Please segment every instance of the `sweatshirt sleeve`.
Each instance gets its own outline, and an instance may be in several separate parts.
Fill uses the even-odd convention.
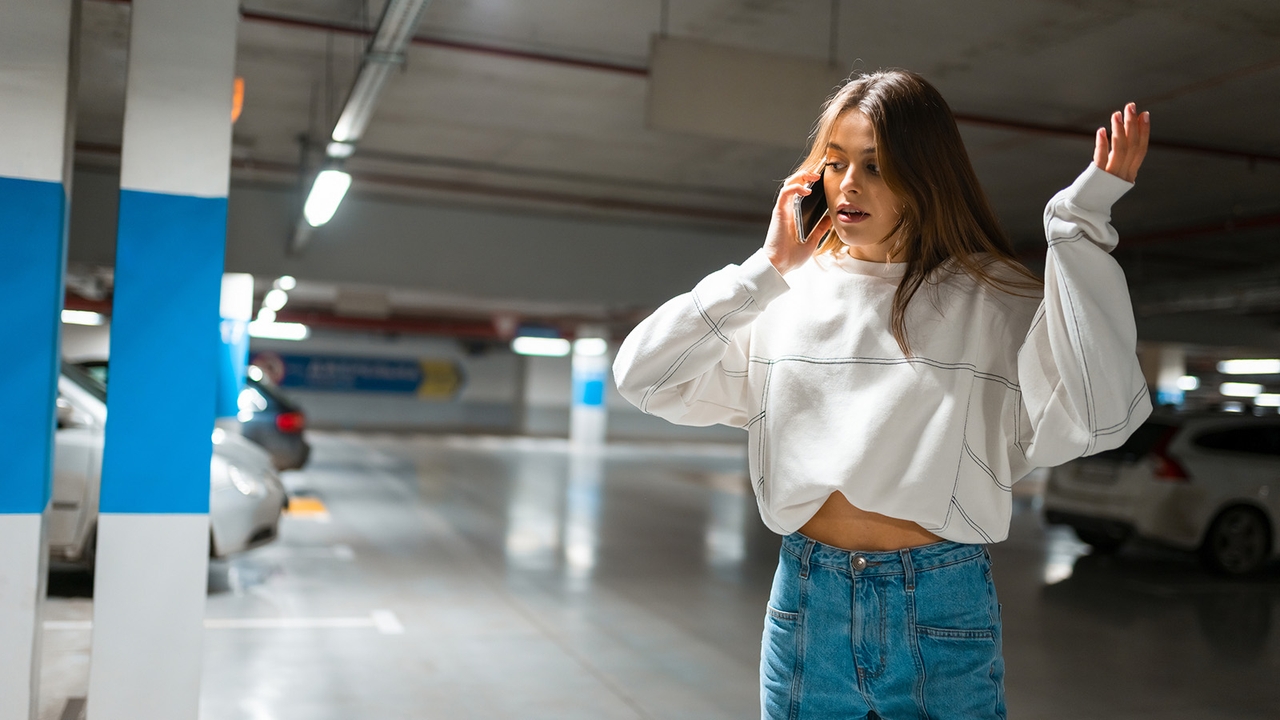
[[[692,290],[663,304],[628,335],[619,349],[612,369],[621,395],[644,412],[684,425],[724,424],[742,427],[749,421],[747,395],[750,325],[771,301],[790,288],[761,250],[740,265],[730,265],[706,277]]]
[[[1016,444],[1031,466],[1051,467],[1075,458],[1118,447],[1151,412],[1151,401],[1136,355],[1136,323],[1122,270],[1109,253],[1117,245],[1118,235],[1110,223],[1110,207],[1133,185],[1091,164],[1075,182],[1052,198],[1045,209],[1044,222],[1048,244],[1044,276],[1044,296],[1018,354],[1017,365],[1024,406],[1019,413]]]

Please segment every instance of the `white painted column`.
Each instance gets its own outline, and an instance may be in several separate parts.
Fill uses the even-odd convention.
[[[75,123],[70,120],[74,87],[73,36],[75,13],[71,0],[0,0],[0,308],[0,333],[11,341],[0,356],[0,416],[6,419],[0,439],[0,573],[0,720],[34,720],[37,716],[41,637],[40,606],[45,590],[46,556],[43,516],[50,498],[65,254],[70,152]]]
[[[1159,347],[1159,365],[1156,388],[1157,392],[1157,405],[1169,405],[1182,406],[1185,396],[1185,391],[1179,384],[1180,379],[1186,374],[1186,356],[1185,349],[1178,345],[1166,344]]]
[[[572,352],[572,392],[570,426],[570,444],[576,450],[591,450],[603,447],[607,430],[606,383],[609,370],[607,332],[603,327],[586,325],[579,328]]]
[[[91,666],[86,717],[90,720],[197,720],[209,539],[209,487],[219,351],[219,310],[225,245],[237,9],[236,0],[132,0],[111,343],[110,387],[99,515]],[[178,380],[164,383],[164,422],[154,422],[157,371]]]

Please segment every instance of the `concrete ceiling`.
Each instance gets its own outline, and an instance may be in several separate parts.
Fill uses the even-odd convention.
[[[938,86],[958,114],[1089,133],[1127,100],[1151,111],[1155,140],[1267,156],[1249,161],[1237,155],[1154,147],[1133,191],[1114,211],[1123,241],[1117,256],[1152,313],[1169,312],[1169,289],[1192,280],[1215,312],[1246,312],[1267,323],[1280,308],[1280,293],[1255,295],[1248,306],[1217,300],[1244,272],[1257,285],[1260,269],[1280,268],[1280,75],[1280,4],[1272,0],[1160,1],[1148,0],[1003,0],[874,2],[847,0],[680,0],[669,3],[667,34],[765,52],[829,59],[832,37],[837,65],[854,70],[897,66],[921,72]],[[804,137],[788,148],[667,134],[644,125],[650,38],[662,28],[661,0],[433,0],[402,71],[390,80],[364,140],[349,163],[358,189],[415,197],[450,197],[473,203],[532,203],[563,213],[643,213],[700,223],[760,225],[779,182],[801,154]],[[358,31],[375,23],[382,3],[357,0],[249,0],[243,7],[237,71],[246,81],[244,112],[234,130],[235,179],[295,182],[303,138],[324,138],[356,71],[364,40]],[[1090,139],[967,122],[961,125],[974,165],[1006,226],[1031,263],[1043,244],[1039,220],[1045,201],[1090,161]],[[78,139],[87,158],[119,145],[129,12],[128,3],[92,0],[84,4]]]

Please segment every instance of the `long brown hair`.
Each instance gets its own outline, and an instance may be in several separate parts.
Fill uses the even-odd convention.
[[[891,314],[891,331],[904,355],[910,355],[905,318],[907,305],[926,282],[937,284],[944,273],[962,271],[991,288],[1026,297],[1042,286],[1042,281],[1019,262],[976,177],[949,106],[938,91],[920,75],[904,70],[890,70],[854,76],[825,103],[813,134],[810,149],[800,167],[816,170],[825,161],[836,123],[848,112],[859,111],[869,119],[875,134],[879,170],[886,186],[902,203],[900,218],[883,242],[897,236],[889,250],[890,256],[906,262],[906,271],[896,291]],[[820,252],[846,252],[844,243],[830,237]]]

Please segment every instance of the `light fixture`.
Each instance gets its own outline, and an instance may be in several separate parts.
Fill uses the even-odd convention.
[[[592,356],[597,356],[604,355],[607,351],[607,341],[602,338],[587,337],[575,340],[573,344],[573,351],[575,355]]]
[[[333,158],[344,159],[351,156],[354,152],[355,148],[354,144],[350,142],[338,141],[330,141],[326,148],[326,156]]]
[[[262,306],[273,311],[278,311],[287,304],[288,298],[288,294],[282,289],[276,288],[269,291],[263,299]]]
[[[1233,359],[1219,362],[1216,367],[1219,373],[1234,375],[1251,375],[1280,374],[1280,359]]]
[[[104,316],[99,313],[90,311],[70,310],[62,310],[61,315],[61,323],[91,326],[101,326],[104,322]]]
[[[328,222],[333,216],[351,184],[351,176],[341,170],[329,169],[320,172],[316,178],[304,206],[304,216],[308,224],[313,227],[318,227]]]
[[[249,365],[247,368],[247,377],[254,381],[262,382],[264,375],[262,369],[256,365]]]
[[[511,348],[517,354],[525,355],[555,357],[563,357],[569,354],[572,345],[568,340],[561,338],[538,337],[528,336],[519,336],[512,341]]]
[[[309,337],[310,331],[308,326],[298,323],[283,323],[258,320],[249,323],[248,328],[250,336],[256,338],[300,341]]]
[[[1264,388],[1261,384],[1228,382],[1220,385],[1219,390],[1220,394],[1230,397],[1244,397],[1251,398],[1256,397],[1261,394]]]
[[[1177,383],[1178,389],[1185,391],[1193,391],[1198,389],[1200,385],[1200,380],[1198,377],[1189,375],[1184,375],[1178,378]]]
[[[259,310],[256,320],[260,322],[273,323],[276,321],[277,314],[274,310],[264,307]]]
[[[1280,394],[1274,393],[1264,393],[1258,395],[1254,401],[1255,405],[1261,407],[1280,407]]]
[[[287,292],[293,290],[296,286],[296,280],[293,276],[285,275],[278,278],[273,284],[274,287]]]

